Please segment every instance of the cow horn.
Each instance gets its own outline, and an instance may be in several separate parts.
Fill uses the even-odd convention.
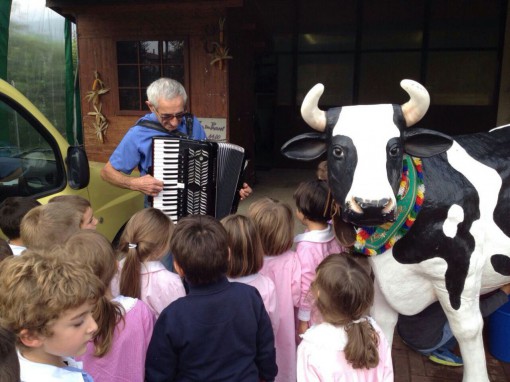
[[[430,97],[428,92],[420,83],[406,79],[401,81],[400,86],[410,95],[410,100],[401,106],[407,127],[409,127],[415,124],[421,120],[427,111],[430,104]]]
[[[318,102],[320,98],[324,91],[324,84],[318,83],[308,92],[303,101],[301,108],[301,114],[304,120],[309,126],[318,131],[324,131],[326,126],[326,113],[318,108]]]

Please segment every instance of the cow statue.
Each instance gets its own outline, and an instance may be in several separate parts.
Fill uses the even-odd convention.
[[[288,159],[313,160],[327,153],[328,182],[338,210],[334,218],[334,225],[337,236],[343,245],[352,245],[356,251],[370,255],[370,261],[375,277],[375,299],[371,314],[380,325],[391,344],[398,314],[415,315],[438,299],[446,314],[453,333],[458,341],[464,362],[464,381],[475,382],[488,381],[482,334],[483,321],[479,308],[479,295],[496,289],[510,280],[510,124],[485,132],[452,137],[436,131],[413,127],[426,113],[430,100],[427,90],[414,80],[402,80],[401,85],[411,98],[403,105],[382,104],[339,107],[323,111],[317,106],[325,87],[318,83],[306,95],[300,110],[304,121],[316,131],[297,136],[284,144],[281,151]]]

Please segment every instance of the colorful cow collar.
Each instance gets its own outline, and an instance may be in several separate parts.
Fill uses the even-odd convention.
[[[354,251],[370,256],[378,255],[393,247],[396,242],[407,233],[413,224],[422,206],[424,199],[425,187],[423,183],[422,163],[420,159],[405,155],[403,163],[403,171],[399,189],[397,196],[397,217],[395,222],[373,227],[356,227],[356,240],[354,244]]]

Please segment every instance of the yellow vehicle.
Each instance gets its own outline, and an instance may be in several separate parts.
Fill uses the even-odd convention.
[[[79,195],[90,200],[95,215],[99,221],[97,230],[113,241],[132,214],[143,208],[143,197],[140,193],[115,187],[101,179],[100,171],[104,164],[96,162],[89,162],[82,146],[70,146],[64,138],[40,111],[24,96],[5,81],[0,80],[0,203],[6,198],[12,196],[30,196],[36,198],[43,204],[56,195],[72,194]]]

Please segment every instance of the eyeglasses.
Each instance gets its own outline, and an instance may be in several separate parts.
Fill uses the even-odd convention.
[[[174,119],[175,117],[177,120],[181,120],[184,116],[186,113],[186,111],[185,110],[174,114],[160,114],[156,108],[154,106],[154,112],[158,115],[161,120],[167,120],[169,121]]]

